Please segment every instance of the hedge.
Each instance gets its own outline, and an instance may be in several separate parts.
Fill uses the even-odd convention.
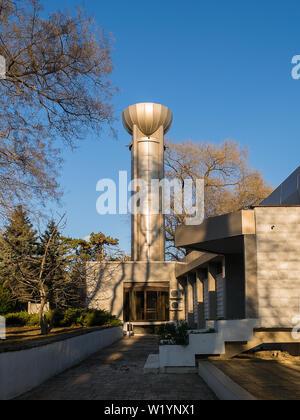
[[[90,310],[68,309],[65,311],[53,311],[46,314],[48,321],[52,320],[53,326],[58,327],[85,326],[83,327],[104,326],[104,325],[115,326],[122,325],[122,322],[114,316],[113,316],[108,312],[100,310]],[[35,326],[39,326],[39,316],[36,314],[31,315],[26,312],[21,312],[17,313],[13,313],[5,315],[6,321],[6,325],[12,327]]]

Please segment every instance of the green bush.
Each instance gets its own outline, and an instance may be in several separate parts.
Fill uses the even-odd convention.
[[[80,325],[78,322],[82,314],[82,310],[76,309],[67,309],[66,311],[62,312],[62,317],[60,321],[59,319],[59,315],[57,315],[56,323],[55,321],[53,321],[54,325],[54,326],[61,327],[69,327],[73,325]],[[57,320],[59,322],[56,324]]]
[[[24,326],[29,325],[30,320],[31,316],[26,312],[22,312],[18,313],[13,313],[5,315],[6,323],[7,326],[20,326],[20,327]]]
[[[60,327],[81,326],[90,327],[108,325],[121,325],[120,321],[108,312],[100,310],[91,310],[73,309],[69,309],[62,313],[58,313],[54,316],[53,321],[54,326]]]
[[[4,315],[12,312],[15,308],[15,304],[12,299],[12,297],[9,290],[1,285],[0,283],[0,315]]]
[[[86,327],[100,326],[107,325],[121,325],[121,321],[116,318],[109,313],[109,312],[98,310],[86,310],[88,311],[83,311],[83,312],[77,321],[79,325],[82,325]]]
[[[39,315],[37,314],[32,314],[32,316],[31,314],[28,322],[27,325],[30,326],[39,326]]]
[[[6,323],[7,326],[15,327],[32,326],[39,326],[39,315],[37,314],[29,314],[26,312],[20,312],[18,313],[13,313],[7,314],[5,315]],[[48,313],[46,318],[50,319],[50,317]]]
[[[109,325],[110,326],[117,326],[122,325],[122,322],[108,312],[99,310],[68,309],[65,311],[52,311],[46,314],[48,321],[51,320],[54,327],[63,327],[80,326],[89,327]],[[35,314],[31,315],[26,312],[21,312],[19,313],[13,313],[5,315],[7,326],[13,326],[17,327],[28,326],[39,326],[39,315]]]
[[[189,335],[188,331],[191,329],[187,322],[182,321],[179,322],[170,324],[166,324],[160,327],[159,332],[160,339],[163,344],[165,343],[173,345],[188,345],[189,343]]]

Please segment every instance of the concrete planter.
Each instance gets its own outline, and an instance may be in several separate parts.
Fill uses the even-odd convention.
[[[122,327],[116,327],[114,328],[109,328],[46,345],[26,350],[3,353],[0,354],[0,400],[7,400],[12,399],[36,387],[48,379],[79,363],[91,355],[119,340],[123,337],[123,331]]]
[[[205,333],[203,331],[194,331],[189,334],[189,344],[186,346],[172,345],[161,345],[159,348],[159,364],[161,369],[171,367],[195,367],[195,355],[218,355],[225,354],[225,342],[247,342],[253,340],[253,331],[258,321],[251,319],[245,319],[243,320],[235,320],[229,321],[225,320],[219,321],[214,321],[209,326],[210,329],[215,329],[215,332],[211,333]]]
[[[177,367],[181,366],[188,367],[195,367],[195,354],[221,354],[225,352],[225,348],[224,343],[218,334],[213,333],[211,334],[190,334],[190,341],[188,346],[171,345],[159,346],[159,351],[160,367]]]

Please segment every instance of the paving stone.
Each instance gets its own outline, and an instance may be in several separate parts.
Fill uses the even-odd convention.
[[[126,338],[92,356],[77,366],[49,380],[37,388],[19,398],[23,400],[150,400],[215,400],[215,396],[198,375],[194,374],[143,374],[143,368],[149,354],[158,353],[158,347],[157,338],[150,336],[142,337]]]

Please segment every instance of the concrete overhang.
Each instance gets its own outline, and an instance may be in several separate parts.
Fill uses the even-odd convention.
[[[243,210],[241,211],[207,219],[200,225],[196,226],[181,226],[176,231],[175,246],[190,249],[218,254],[240,253],[243,249],[243,237],[246,235],[252,235],[256,233],[255,228],[255,214],[254,210]]]
[[[176,267],[175,271],[177,279],[178,278],[184,276],[202,267],[204,267],[210,262],[216,261],[220,259],[222,257],[221,256],[214,254],[210,253],[206,253],[193,251],[188,255],[186,257],[183,261],[183,262],[177,264]]]

